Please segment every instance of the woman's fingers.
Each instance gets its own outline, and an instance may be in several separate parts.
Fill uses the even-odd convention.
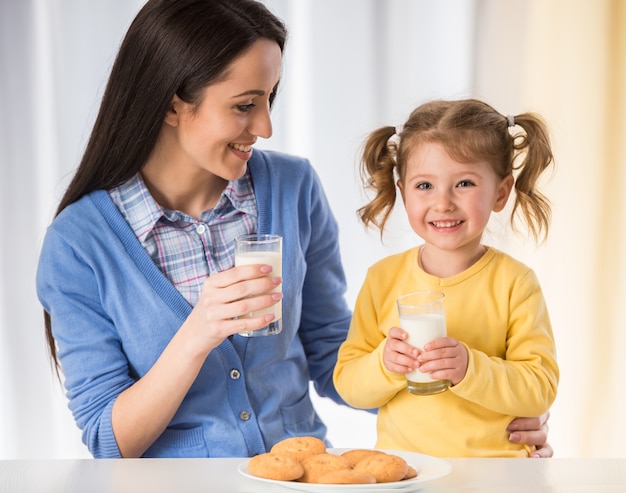
[[[266,294],[244,298],[244,299],[227,304],[224,309],[225,315],[223,318],[228,319],[250,317],[251,314],[270,307],[274,305],[282,299],[282,293],[268,293]]]
[[[247,332],[257,330],[265,327],[276,318],[273,313],[270,313],[255,317],[227,319],[220,322],[221,326],[221,330],[229,335],[241,332]]]
[[[536,450],[530,454],[530,458],[551,458],[554,454],[554,450],[550,444],[546,442],[543,446],[537,446]]]
[[[207,305],[217,305],[230,303],[247,298],[269,293],[280,285],[282,281],[281,277],[268,275],[271,271],[271,267],[266,265],[247,265],[238,267],[214,274],[208,277],[204,282],[201,300]]]
[[[508,425],[507,429],[510,433],[509,440],[516,443],[522,443],[536,447],[536,451],[531,454],[531,457],[546,458],[552,457],[554,453],[552,446],[547,441],[549,430],[548,421],[551,413],[549,411],[538,417],[517,417]]]
[[[251,313],[270,308],[282,299],[282,292],[273,292],[281,283],[283,278],[271,275],[271,266],[262,264],[241,266],[211,275],[205,280],[200,297],[194,309],[199,335],[208,338],[209,346],[213,346],[225,338],[238,332],[256,330],[264,327],[275,318],[273,314],[264,314],[252,317]]]
[[[271,277],[272,268],[270,265],[262,264],[252,264],[248,265],[238,266],[227,270],[211,274],[205,281],[203,285],[215,289],[221,289],[230,287],[249,280]]]

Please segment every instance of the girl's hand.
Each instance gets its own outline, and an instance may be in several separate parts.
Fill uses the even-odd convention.
[[[386,340],[383,352],[383,362],[388,371],[397,373],[406,374],[414,370],[418,365],[416,358],[420,352],[414,347],[405,342],[408,338],[408,334],[402,329],[398,327],[392,327]]]
[[[255,264],[235,267],[231,269],[211,275],[205,281],[198,301],[187,320],[197,343],[207,354],[229,336],[242,331],[256,330],[264,327],[274,319],[274,314],[269,314],[252,318],[237,318],[254,311],[270,307],[277,303],[282,297],[282,293],[271,293],[272,290],[282,283],[282,278],[271,276],[272,267],[264,264]]]
[[[468,362],[468,355],[465,346],[455,339],[451,337],[443,337],[431,341],[424,346],[424,351],[421,352],[417,358],[419,370],[425,373],[429,373],[433,379],[442,380],[450,380],[453,386],[459,384],[466,374]]]

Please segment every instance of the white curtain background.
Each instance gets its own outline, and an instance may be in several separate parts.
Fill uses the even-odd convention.
[[[537,271],[551,311],[562,374],[558,398],[552,410],[550,439],[557,457],[586,456],[625,457],[626,430],[620,424],[626,403],[618,388],[626,369],[622,357],[626,267],[625,252],[626,118],[626,1],[614,0],[264,0],[290,27],[282,87],[274,111],[274,137],[261,145],[309,157],[319,173],[341,227],[341,247],[349,285],[348,302],[353,303],[368,266],[381,257],[406,249],[419,242],[408,226],[401,206],[395,211],[382,245],[377,232],[363,230],[354,213],[365,201],[358,175],[358,153],[366,133],[381,125],[401,123],[416,105],[431,98],[481,97],[506,114],[532,110],[544,114],[552,130],[558,169],[545,186],[554,206],[553,228],[546,244],[539,246],[506,230],[505,215],[495,220],[486,240],[518,257]],[[35,294],[34,279],[39,247],[55,208],[82,154],[121,37],[144,0],[0,0],[0,459],[89,457],[48,360],[44,339],[42,311]],[[375,417],[316,397],[315,404],[329,426],[329,438],[338,447],[374,446]]]

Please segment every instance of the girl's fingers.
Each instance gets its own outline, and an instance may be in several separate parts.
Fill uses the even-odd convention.
[[[408,333],[401,328],[399,327],[395,327],[395,326],[390,328],[389,333],[389,338],[392,339],[398,340],[405,341],[408,339]]]
[[[416,359],[416,358],[420,351],[404,342],[403,340],[391,337],[391,330],[390,333],[390,337],[387,338],[384,350],[383,358],[386,368],[390,371],[397,373],[405,374],[415,369],[419,364]]]
[[[438,349],[442,349],[450,347],[455,347],[459,345],[459,341],[451,337],[441,337],[443,338],[438,338],[431,341],[424,345],[424,351],[433,351]]]

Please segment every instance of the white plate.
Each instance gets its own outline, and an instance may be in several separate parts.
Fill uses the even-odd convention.
[[[402,457],[410,465],[417,470],[418,476],[414,478],[396,482],[348,485],[342,484],[324,484],[302,483],[295,481],[281,481],[262,478],[251,475],[248,470],[248,459],[238,466],[239,473],[246,477],[256,481],[269,483],[291,489],[316,493],[321,493],[345,491],[358,492],[371,492],[391,490],[406,491],[414,491],[424,482],[430,481],[444,476],[450,473],[452,467],[447,461],[427,455],[411,452],[388,450],[381,451]],[[339,455],[349,450],[349,448],[330,448],[326,451]]]

